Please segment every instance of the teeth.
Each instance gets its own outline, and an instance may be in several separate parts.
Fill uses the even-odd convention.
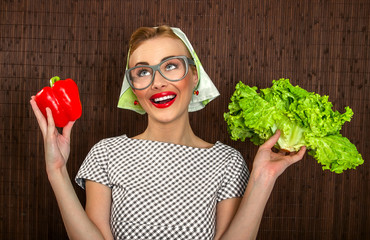
[[[170,99],[172,99],[176,96],[174,95],[169,95],[162,97],[153,99],[154,102],[159,102],[164,101]]]

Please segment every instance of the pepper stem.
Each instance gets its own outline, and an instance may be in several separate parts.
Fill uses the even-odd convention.
[[[59,76],[55,76],[51,78],[50,81],[50,86],[52,87],[53,86],[55,82],[60,80],[60,77]]]

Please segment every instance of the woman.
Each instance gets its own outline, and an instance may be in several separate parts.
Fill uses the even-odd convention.
[[[84,210],[73,189],[66,167],[69,151],[69,141],[73,122],[69,123],[63,130],[62,136],[55,128],[51,112],[48,108],[46,121],[32,97],[31,104],[44,137],[46,166],[48,177],[57,199],[66,229],[71,239],[250,239],[256,238],[264,208],[277,178],[288,166],[302,159],[305,151],[304,146],[299,152],[288,155],[281,153],[275,153],[271,150],[279,137],[279,131],[258,149],[250,175],[238,151],[219,142],[214,144],[206,142],[194,134],[189,123],[189,111],[199,110],[219,94],[205,72],[185,35],[179,29],[163,26],[156,28],[142,28],[136,31],[131,38],[126,73],[119,103],[119,107],[125,108],[148,114],[148,125],[144,132],[130,139],[126,135],[102,140],[93,147],[86,158],[76,178],[77,183],[86,189],[86,206]]]

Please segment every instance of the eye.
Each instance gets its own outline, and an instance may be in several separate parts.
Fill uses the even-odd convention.
[[[144,68],[142,69],[138,69],[136,73],[137,76],[139,77],[143,77],[150,76],[151,72],[150,74],[150,70],[149,72],[148,69],[144,69]]]
[[[166,63],[165,69],[166,71],[170,71],[178,68],[178,65],[174,63],[168,63],[167,65]]]

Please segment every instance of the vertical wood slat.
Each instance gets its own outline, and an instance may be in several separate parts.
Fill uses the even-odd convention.
[[[72,137],[71,154],[68,167],[71,177],[75,175],[82,161],[93,144],[103,138],[125,133],[132,136],[144,130],[146,119],[134,113],[116,108],[125,63],[128,39],[133,30],[140,26],[167,24],[182,28],[191,40],[205,68],[221,92],[221,96],[213,102],[203,111],[191,114],[191,122],[196,133],[208,141],[220,140],[241,150],[250,168],[257,148],[250,143],[232,142],[227,135],[223,116],[235,85],[239,81],[260,87],[269,87],[273,78],[288,77],[293,83],[323,95],[329,95],[335,109],[343,112],[345,106],[350,105],[355,114],[351,122],[343,126],[343,135],[355,143],[365,160],[365,164],[357,169],[338,175],[322,170],[315,160],[308,156],[303,161],[288,169],[279,179],[266,208],[258,239],[370,239],[369,226],[370,207],[369,165],[366,161],[370,156],[369,132],[370,26],[370,2],[361,0],[347,2],[342,0],[322,1],[199,1],[187,0],[183,1],[165,0],[152,1],[136,0],[120,1],[116,0],[98,1],[46,1],[36,0],[32,1],[0,1],[0,179],[1,183],[0,204],[0,238],[5,239],[63,239],[67,238],[52,191],[48,183],[44,168],[42,138],[28,102],[29,97],[48,84],[48,78],[55,75],[74,78],[79,86],[83,105],[83,116],[75,125]],[[79,198],[84,202],[84,192],[76,187]]]

